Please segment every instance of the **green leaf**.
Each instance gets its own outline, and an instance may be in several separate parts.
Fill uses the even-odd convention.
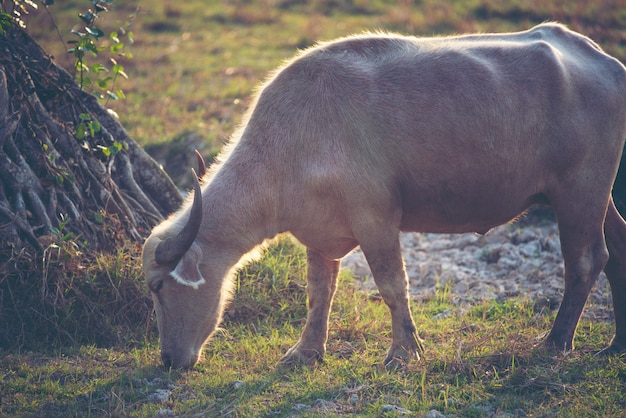
[[[79,14],[79,18],[85,23],[88,25],[91,25],[95,19],[96,17],[96,15],[91,12],[86,12],[88,13],[81,13]]]
[[[104,155],[104,156],[109,157],[111,156],[111,150],[107,147],[99,146],[99,148]]]
[[[76,131],[76,137],[81,140],[85,138],[86,134],[86,125],[83,123],[81,123],[77,126]]]
[[[124,72],[124,68],[123,66],[119,64],[115,64],[112,68],[112,72],[125,78],[126,79],[128,79],[128,77],[126,73]]]
[[[101,212],[98,212],[94,213],[94,221],[99,224],[102,224],[104,221],[104,216]]]
[[[67,52],[74,54],[77,60],[77,62],[81,60],[84,56],[84,51],[78,48],[72,48]],[[78,70],[78,67],[76,63],[75,65]]]
[[[121,151],[122,147],[118,142],[115,142],[114,145],[113,145],[108,148],[112,156],[114,156]]]
[[[120,42],[118,43],[114,43],[114,44],[110,46],[110,50],[112,53],[116,53],[116,54],[123,50],[124,46],[125,46],[124,43]]]
[[[114,92],[108,91],[106,92],[110,99],[111,98],[113,100],[118,100],[119,98]]]
[[[93,137],[95,133],[100,132],[101,128],[101,124],[96,120],[94,120],[90,122],[89,125],[91,132],[91,133]]]
[[[105,65],[98,63],[96,63],[91,66],[91,71],[95,73],[104,72],[108,72],[109,70]]]
[[[0,13],[0,34],[4,34],[4,30],[6,29],[10,29],[14,22],[14,18],[9,14],[5,13]]]
[[[90,121],[91,119],[91,115],[88,113],[83,113],[79,114],[79,119],[82,121]]]
[[[101,30],[99,28],[87,27],[85,29],[87,33],[88,33],[92,36],[98,39],[104,37],[105,35],[105,33]]]
[[[107,78],[99,79],[97,81],[98,87],[102,89],[106,89],[107,86],[110,80],[111,82],[112,78],[113,77],[105,77]]]
[[[90,51],[96,55],[97,55],[99,49],[92,39],[86,38],[84,38],[83,47],[86,50]]]

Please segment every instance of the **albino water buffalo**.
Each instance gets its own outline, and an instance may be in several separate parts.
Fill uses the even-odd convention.
[[[153,231],[143,247],[143,262],[147,283],[152,293],[159,328],[162,359],[167,367],[190,367],[198,362],[203,345],[216,329],[231,295],[233,273],[265,240],[288,231],[308,249],[308,316],[299,341],[282,357],[282,363],[312,363],[325,354],[329,316],[341,258],[360,245],[381,294],[391,313],[393,341],[384,362],[393,367],[419,357],[421,343],[409,308],[408,283],[399,245],[399,231],[486,233],[490,228],[509,221],[535,203],[550,203],[557,216],[565,267],[565,291],[560,309],[545,344],[560,349],[572,349],[576,326],[591,288],[601,270],[605,269],[612,291],[617,333],[604,353],[626,351],[626,224],[612,202],[611,191],[626,136],[626,72],[623,65],[586,37],[557,24],[543,24],[524,32],[423,38],[386,34],[365,34],[323,43],[304,51],[277,70],[259,90],[242,125],[185,205]]]

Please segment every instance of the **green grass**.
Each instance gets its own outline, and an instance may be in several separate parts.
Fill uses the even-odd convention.
[[[474,0],[454,1],[424,0],[419,2],[376,0],[318,0],[314,1],[288,0],[246,0],[211,2],[191,1],[172,4],[159,0],[145,0],[138,2],[115,0],[111,12],[105,14],[100,24],[107,32],[129,23],[136,42],[129,50],[135,56],[132,60],[121,59],[130,80],[120,80],[120,86],[126,91],[127,100],[108,104],[119,113],[122,123],[141,144],[163,141],[190,130],[202,133],[209,145],[217,148],[233,132],[245,110],[254,87],[264,79],[268,72],[293,55],[297,49],[312,45],[317,41],[365,31],[386,30],[430,36],[471,31],[498,31],[526,29],[534,24],[548,20],[562,21],[590,36],[619,58],[626,60],[623,40],[626,35],[626,2],[541,0],[519,1]],[[64,67],[70,64],[47,13],[40,12],[32,17],[31,33]],[[88,9],[89,2],[70,0],[49,7],[62,35],[69,41],[69,29],[77,23],[76,11]]]
[[[555,313],[536,310],[531,302],[515,299],[461,307],[454,304],[444,288],[431,300],[413,302],[414,317],[425,340],[426,357],[401,372],[389,372],[379,365],[390,342],[389,312],[376,295],[367,295],[358,290],[349,274],[343,272],[332,316],[326,361],[314,367],[284,368],[276,365],[281,356],[297,339],[305,317],[304,272],[305,255],[302,248],[285,238],[278,240],[259,262],[250,265],[239,276],[237,293],[222,328],[207,346],[201,364],[190,371],[165,370],[161,367],[156,339],[129,346],[103,348],[87,345],[23,353],[0,352],[0,372],[2,411],[7,416],[155,416],[161,409],[185,416],[331,416],[346,415],[369,416],[397,416],[392,407],[423,415],[432,409],[454,416],[486,416],[498,412],[530,416],[620,416],[626,406],[626,357],[593,357],[594,351],[607,343],[612,331],[612,324],[582,319],[577,335],[577,351],[552,354],[535,347],[549,327]],[[447,310],[453,314],[437,320],[437,314]],[[128,273],[140,277],[138,266]]]
[[[297,339],[306,316],[305,257],[302,248],[287,240],[279,240],[261,260],[244,269],[238,279],[236,297],[228,310],[223,328],[206,348],[202,364],[190,371],[165,371],[160,365],[155,323],[138,315],[134,332],[111,320],[120,335],[106,336],[107,342],[67,344],[54,340],[42,347],[0,352],[0,416],[153,416],[166,409],[179,416],[396,416],[403,410],[420,417],[433,408],[449,416],[540,416],[622,416],[626,407],[626,358],[592,356],[610,340],[613,324],[584,317],[578,328],[575,352],[549,354],[535,347],[550,326],[555,313],[536,310],[531,302],[517,299],[461,307],[454,304],[445,288],[430,300],[413,302],[414,317],[426,346],[425,358],[401,372],[389,373],[379,366],[390,343],[390,313],[378,297],[357,291],[350,275],[343,273],[332,316],[326,361],[313,368],[286,369],[275,366],[282,355]],[[121,60],[130,79],[121,83],[128,99],[110,104],[132,136],[143,145],[166,142],[189,130],[204,137],[207,148],[216,149],[235,129],[255,87],[267,73],[304,46],[350,33],[379,29],[426,35],[473,31],[520,30],[544,20],[559,20],[591,36],[610,52],[625,62],[626,2],[538,0],[401,1],[361,0],[179,2],[174,5],[160,0],[144,0],[135,18],[136,4],[117,0],[101,26],[110,31],[130,21],[136,42],[131,48],[134,58]],[[71,291],[84,296],[68,312],[68,323],[78,323],[99,299],[110,315],[132,316],[131,308],[145,303],[137,247],[84,262],[55,259],[50,271],[63,276]],[[64,66],[70,65],[47,14],[40,12],[31,17],[30,32]],[[58,2],[50,8],[64,37],[70,40],[69,29],[77,22],[76,13],[89,7],[89,2],[72,1]],[[448,311],[453,314],[439,320],[435,315]],[[137,304],[123,303],[131,293]],[[76,325],[74,339],[84,332]],[[33,298],[40,290],[34,285]]]

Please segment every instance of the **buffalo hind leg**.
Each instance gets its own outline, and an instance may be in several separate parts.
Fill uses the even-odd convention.
[[[612,199],[611,198],[605,222],[605,232],[606,240],[609,252],[609,260],[605,268],[605,272],[609,281],[611,287],[616,329],[614,337],[609,346],[600,352],[602,354],[616,354],[626,352],[626,223],[623,218],[618,212]]]
[[[307,249],[307,285],[308,307],[307,319],[299,341],[280,359],[280,364],[286,365],[301,364],[312,364],[323,359],[325,353],[328,334],[328,322],[333,298],[336,290],[337,280],[340,264],[340,260],[329,260],[317,252],[311,249]]]
[[[390,310],[392,319],[392,345],[388,351],[384,362],[385,366],[391,369],[403,368],[411,360],[419,360],[420,355],[423,351],[421,340],[418,335],[411,313],[409,304],[408,281],[402,258],[398,234],[392,240],[390,236],[388,242],[379,238],[378,242],[361,243],[361,248],[367,260],[379,291],[384,301]]]
[[[602,222],[592,222],[593,217],[574,216],[571,212],[560,214],[557,210],[562,251],[565,266],[564,285],[564,296],[555,321],[545,343],[548,347],[563,350],[573,349],[573,340],[576,328],[591,289],[596,280],[599,273],[604,267],[609,257],[605,243]],[[601,215],[598,219],[604,219]]]

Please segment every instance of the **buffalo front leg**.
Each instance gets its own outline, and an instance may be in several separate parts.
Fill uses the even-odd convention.
[[[613,305],[615,317],[615,335],[609,346],[600,352],[603,354],[614,354],[626,352],[626,223],[615,207],[613,200],[611,200],[609,206],[605,223],[605,232],[606,240],[609,252],[609,260],[605,268],[605,272],[611,286]]]
[[[308,307],[307,319],[299,341],[281,358],[280,363],[288,365],[295,364],[311,364],[322,360],[325,353],[328,334],[328,323],[332,302],[336,289],[337,280],[340,264],[340,260],[329,260],[317,252],[311,249],[307,249],[307,285]]]
[[[402,257],[398,235],[396,234],[394,238],[385,244],[385,240],[379,240],[375,243],[361,243],[361,247],[367,260],[380,293],[384,301],[390,310],[392,322],[392,343],[384,361],[385,366],[391,369],[404,367],[411,360],[419,360],[420,355],[423,351],[421,340],[418,335],[412,316],[409,304],[408,281]]]

